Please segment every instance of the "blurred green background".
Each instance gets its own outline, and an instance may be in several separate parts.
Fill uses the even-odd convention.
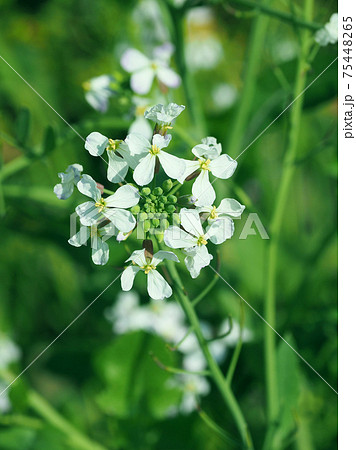
[[[88,247],[74,248],[69,245],[69,216],[82,197],[77,193],[64,203],[56,199],[52,188],[58,181],[57,174],[76,161],[99,182],[105,183],[106,167],[85,151],[82,140],[0,59],[0,138],[2,158],[1,191],[0,333],[14,341],[21,350],[22,358],[11,366],[10,380],[24,369],[117,275],[127,254],[123,246],[111,244],[109,263],[101,268],[93,265]],[[116,281],[86,313],[9,389],[11,409],[0,416],[0,449],[48,449],[77,448],[55,419],[65,420],[79,432],[108,449],[217,449],[242,448],[240,443],[233,444],[210,429],[197,413],[167,417],[162,412],[163,404],[178,402],[176,398],[168,399],[160,391],[169,374],[161,370],[149,357],[150,350],[172,365],[180,366],[179,356],[168,351],[163,340],[141,331],[117,337],[103,312],[113,304],[121,288]],[[167,24],[150,16],[153,2],[99,0],[95,2],[60,0],[25,1],[0,0],[0,55],[33,86],[57,112],[84,137],[94,130],[123,139],[133,118],[127,76],[120,68],[119,55],[129,46],[148,52],[160,42],[158,28]],[[337,200],[337,67],[333,64],[306,93],[298,142],[298,156],[283,222],[278,262],[277,295],[277,329],[334,388],[337,382],[337,235],[336,224]],[[234,197],[248,206],[232,240],[221,246],[221,274],[261,314],[266,286],[266,251],[268,243],[258,233],[243,240],[238,238],[249,212],[257,212],[268,233],[288,138],[288,111],[238,159],[238,169],[232,179],[215,183],[218,198]],[[235,105],[229,101],[235,92],[238,106],[245,87],[243,74],[250,57],[248,43],[260,12],[238,6],[238,2],[210,2],[208,20],[202,23],[196,8],[185,23],[185,42],[210,40],[206,46],[219,48],[211,67],[194,67],[195,55],[187,55],[196,97],[206,117],[208,134],[218,138],[226,152],[227,137],[234,126]],[[336,449],[337,395],[278,338],[279,369],[286,379],[281,381],[281,400],[290,413],[284,449]],[[243,133],[228,148],[234,158],[292,101],[300,34],[298,26],[264,15],[268,22]],[[266,396],[263,357],[264,323],[245,305],[245,320],[255,339],[243,345],[232,387],[248,421],[257,449],[262,448],[266,427]],[[231,314],[238,320],[241,313],[239,297],[220,280],[198,307],[199,316],[214,326]],[[112,100],[107,114],[96,113],[85,100],[82,82],[104,73],[118,73],[123,81],[121,95]],[[171,147],[176,155],[188,158],[191,147],[183,140],[186,135],[196,144],[204,136],[192,125],[188,109],[178,120]],[[235,435],[234,424],[213,385],[211,393],[201,400],[203,409],[231,435]],[[337,56],[337,45],[320,48],[308,70],[309,83]],[[324,24],[337,9],[337,1],[317,1],[314,7],[314,22]],[[188,293],[194,297],[212,278],[207,267],[196,281],[184,274]],[[276,10],[299,15],[302,2],[279,0],[271,2]],[[187,104],[183,87],[169,93],[171,101]],[[148,300],[143,281],[136,286],[143,304]],[[41,399],[56,417],[41,414]],[[230,86],[226,100],[220,87]],[[30,119],[30,134],[21,135]],[[156,3],[166,16],[164,1]],[[136,243],[127,242],[132,251]],[[173,68],[178,65],[173,54]]]

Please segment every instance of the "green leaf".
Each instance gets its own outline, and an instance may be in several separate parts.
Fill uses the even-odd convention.
[[[42,147],[43,154],[46,154],[50,152],[55,149],[56,143],[56,134],[52,126],[48,126],[45,131],[44,136]]]
[[[30,128],[30,113],[28,109],[26,108],[22,108],[24,109],[21,109],[18,115],[16,122],[16,139],[19,144],[26,147],[27,142]]]
[[[177,356],[166,350],[164,342],[158,337],[149,335],[143,332],[136,332],[117,337],[108,347],[101,351],[96,360],[97,373],[103,378],[105,388],[97,398],[98,404],[105,413],[123,418],[135,415],[152,416],[159,418],[164,418],[169,407],[179,402],[182,393],[176,388],[171,388],[168,382],[173,375],[156,366],[149,353],[152,352],[168,365],[172,365]]]

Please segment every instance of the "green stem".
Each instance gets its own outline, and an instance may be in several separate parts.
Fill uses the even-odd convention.
[[[281,229],[290,186],[296,167],[294,163],[297,155],[298,144],[298,140],[303,103],[303,96],[300,96],[291,107],[288,146],[284,157],[283,166],[283,170],[276,198],[275,208],[271,220],[270,231],[271,239],[269,243],[267,258],[267,284],[265,302],[265,319],[274,329],[276,324],[276,297],[277,265],[278,253]],[[267,403],[268,415],[270,426],[274,426],[279,417],[278,384],[276,365],[276,353],[275,344],[276,336],[274,332],[270,327],[265,327],[265,363],[267,391]],[[301,41],[302,45],[297,67],[294,94],[294,99],[302,92],[306,85],[307,67],[307,62],[311,41],[309,32],[305,29],[302,34]],[[304,9],[304,15],[306,20],[312,19],[313,4],[313,0],[305,0]]]
[[[263,15],[258,15],[253,22],[253,27],[248,47],[246,51],[247,58],[244,58],[247,62],[244,70],[243,87],[241,96],[237,104],[236,108],[230,129],[230,135],[227,144],[227,148],[226,152],[231,156],[237,156],[241,151],[245,132],[253,103],[253,99],[255,94],[257,74],[260,66],[262,50],[265,42],[265,38],[268,30],[267,27],[269,19]],[[262,0],[258,5],[266,7],[271,0]]]
[[[170,14],[172,27],[172,35],[175,46],[175,53],[178,70],[181,76],[187,104],[187,108],[191,116],[191,119],[196,130],[197,137],[202,139],[206,134],[206,124],[204,114],[202,110],[201,103],[194,81],[194,79],[186,64],[184,44],[184,21],[185,9],[177,9],[167,3],[167,7]]]
[[[206,341],[202,333],[197,315],[191,302],[187,295],[185,294],[184,287],[173,261],[167,261],[167,267],[174,282],[177,290],[179,302],[187,317],[195,333],[202,351],[206,359],[212,377],[234,419],[236,425],[241,435],[246,448],[251,450],[253,447],[252,441],[247,424],[239,406],[219,367],[211,354]]]
[[[236,368],[241,351],[243,343],[243,339],[244,317],[244,313],[243,304],[241,301],[241,305],[240,322],[239,324],[240,328],[240,334],[239,339],[235,348],[228,370],[226,377],[226,380],[229,385],[231,385],[234,373],[235,373]]]
[[[109,195],[113,195],[114,193],[114,191],[104,188],[103,191],[103,193],[105,193]]]
[[[208,294],[218,281],[219,277],[216,273],[213,278],[210,282],[201,292],[201,293],[196,296],[191,302],[193,306],[196,306],[200,301],[204,299],[207,294]]]
[[[254,8],[252,9],[258,10],[265,14],[280,20],[314,31],[319,30],[323,25],[297,17],[293,14],[277,10],[271,7],[252,0],[234,0],[234,3],[244,6]]]
[[[35,391],[28,391],[28,401],[30,406],[49,423],[56,428],[65,434],[68,438],[78,449],[89,450],[104,450],[106,448],[97,443],[92,441],[75,428],[75,427],[53,409],[51,405]]]

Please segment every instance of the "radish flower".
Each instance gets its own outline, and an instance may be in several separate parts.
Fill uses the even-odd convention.
[[[110,75],[103,75],[96,77],[89,80],[82,84],[85,90],[86,90],[85,97],[88,103],[96,110],[103,113],[107,111],[109,103],[109,98],[113,96],[115,93],[111,86],[115,82],[115,78]]]
[[[101,193],[92,177],[88,175],[83,175],[82,179],[77,184],[78,190],[83,194],[93,199],[95,201],[89,201],[77,206],[76,211],[82,224],[86,226],[95,225],[101,219],[105,218],[110,220],[121,232],[129,232],[135,227],[136,221],[132,213],[123,208],[129,208],[137,204],[140,198],[138,191],[134,186],[126,185],[118,188],[114,194],[106,198],[102,198]]]
[[[172,290],[167,282],[157,270],[157,265],[166,259],[178,262],[180,261],[173,252],[165,251],[159,251],[153,255],[152,259],[151,259],[145,255],[145,249],[134,251],[130,257],[125,262],[132,261],[132,265],[128,266],[124,271],[121,277],[121,286],[124,291],[128,291],[132,288],[135,276],[141,271],[147,275],[147,290],[150,297],[156,300],[160,300],[172,296]]]
[[[83,168],[80,164],[69,165],[64,173],[58,173],[58,175],[61,179],[61,183],[58,183],[54,188],[54,192],[59,200],[63,200],[67,199],[72,195],[74,188],[77,184],[80,179]]]

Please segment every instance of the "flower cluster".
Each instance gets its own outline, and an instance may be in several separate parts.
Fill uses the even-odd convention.
[[[86,140],[85,147],[92,156],[101,158],[108,164],[107,177],[110,182],[119,186],[115,191],[106,189],[89,175],[82,173],[82,167],[77,164],[68,167],[67,172],[59,174],[62,182],[53,189],[59,199],[68,198],[76,185],[79,192],[91,199],[75,207],[82,228],[68,240],[72,246],[84,246],[91,236],[92,258],[94,263],[100,265],[107,264],[110,249],[105,241],[115,233],[119,242],[132,237],[143,241],[143,248],[135,250],[127,260],[130,264],[124,271],[121,278],[122,290],[130,290],[136,275],[141,271],[146,275],[149,295],[156,300],[171,296],[172,291],[168,283],[157,270],[157,266],[165,260],[180,262],[176,254],[163,248],[164,244],[171,249],[180,249],[185,257],[184,262],[192,277],[196,278],[203,267],[207,266],[213,258],[208,249],[209,243],[217,245],[232,237],[234,230],[233,220],[240,217],[245,207],[233,198],[222,199],[218,207],[214,205],[216,196],[211,175],[224,180],[231,177],[236,169],[237,162],[222,152],[221,144],[213,137],[208,137],[192,148],[193,160],[178,158],[167,150],[173,137],[168,133],[177,117],[183,112],[184,106],[171,103],[167,106],[156,105],[145,112],[145,117],[155,123],[153,136],[149,139],[139,133],[131,133],[123,140],[109,138],[98,132],[90,133]],[[184,185],[189,185],[193,182],[187,194],[181,195]],[[157,183],[165,173],[166,177],[158,187]],[[154,246],[162,248],[154,254]],[[106,153],[107,161],[103,157]]]
[[[112,307],[105,311],[106,318],[113,324],[113,332],[120,335],[140,330],[159,336],[171,346],[179,351],[182,358],[183,369],[192,372],[199,372],[207,369],[207,364],[196,337],[190,330],[182,310],[176,302],[150,302],[144,305],[140,304],[138,295],[135,291],[119,293],[116,301]],[[188,414],[196,408],[197,397],[207,395],[210,391],[210,385],[206,378],[199,374],[188,374],[176,375],[168,381],[171,387],[178,387],[182,392],[182,397],[179,405],[172,407],[167,411],[167,415],[175,415],[179,413]],[[241,330],[238,323],[233,322],[229,333],[225,334],[230,327],[227,319],[219,325],[217,332],[223,338],[209,342],[209,349],[216,360],[220,363],[224,361],[230,348],[234,348],[240,338],[246,343],[252,339],[252,332],[246,328]],[[206,338],[210,339],[214,337],[213,329],[209,323],[201,322],[202,329]],[[179,345],[175,346],[175,342],[184,339]]]

